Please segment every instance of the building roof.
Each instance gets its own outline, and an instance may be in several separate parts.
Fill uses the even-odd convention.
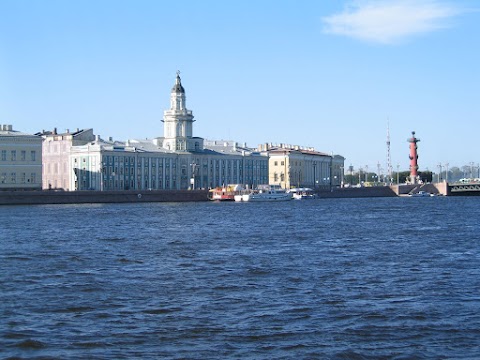
[[[332,157],[332,155],[314,150],[315,149],[306,149],[298,147],[288,148],[290,147],[272,147],[267,150],[270,153],[276,154],[291,153],[296,153],[308,155],[323,156],[328,157]]]
[[[18,131],[13,129],[12,125],[0,125],[0,136],[5,137],[38,137],[37,134],[30,134]]]
[[[131,139],[124,142],[122,141],[105,140],[96,135],[96,139],[85,144],[74,146],[73,149],[84,149],[85,147],[96,148],[97,150],[108,151],[122,151],[129,152],[146,153],[181,154],[215,155],[260,155],[262,154],[255,149],[246,147],[246,144],[240,145],[234,141],[216,140],[204,140],[205,144],[204,149],[197,151],[190,151],[180,152],[166,149],[158,145],[157,144],[156,139]]]
[[[257,149],[247,147],[247,144],[240,144],[234,141],[228,140],[208,140],[204,139],[204,146],[205,150],[217,153],[218,154],[227,154],[231,155],[250,154],[261,154]]]
[[[71,132],[67,129],[66,131],[62,133],[58,133],[56,128],[55,127],[52,131],[48,130],[42,130],[42,131],[35,134],[36,135],[45,136],[58,135],[63,136],[68,135],[75,136],[80,134],[86,131],[92,130],[94,129],[78,129],[78,127],[75,131]]]

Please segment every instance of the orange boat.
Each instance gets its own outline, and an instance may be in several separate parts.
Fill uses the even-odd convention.
[[[240,193],[240,191],[244,189],[241,185],[237,184],[232,184],[234,185],[229,185],[221,187],[217,187],[213,189],[210,190],[208,194],[208,198],[213,201],[234,201],[234,197],[235,195]]]

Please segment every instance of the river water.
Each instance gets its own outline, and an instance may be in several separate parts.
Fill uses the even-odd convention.
[[[480,353],[480,198],[427,198],[324,199],[275,203],[176,203],[22,206],[0,206],[0,355],[2,359],[369,359],[479,359]]]

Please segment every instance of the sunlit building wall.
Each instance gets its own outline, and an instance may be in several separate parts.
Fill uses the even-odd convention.
[[[6,125],[0,124],[0,190],[37,190],[41,189],[42,183],[42,138],[38,136],[21,132],[13,129],[13,125]]]

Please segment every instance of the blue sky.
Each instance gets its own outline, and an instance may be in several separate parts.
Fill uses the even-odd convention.
[[[169,97],[176,71],[180,70],[187,97],[187,106],[195,115],[194,135],[210,139],[230,139],[253,146],[267,142],[311,146],[322,152],[341,154],[346,158],[346,164],[376,170],[378,162],[385,170],[387,123],[390,130],[393,169],[408,170],[408,138],[413,130],[419,138],[419,170],[438,170],[439,163],[457,166],[479,162],[480,114],[480,2],[471,0],[335,1],[190,1],[104,0],[100,1],[0,0],[0,123],[13,124],[15,129],[32,133],[45,129],[93,128],[96,134],[120,140],[163,136],[162,112],[169,107]]]

